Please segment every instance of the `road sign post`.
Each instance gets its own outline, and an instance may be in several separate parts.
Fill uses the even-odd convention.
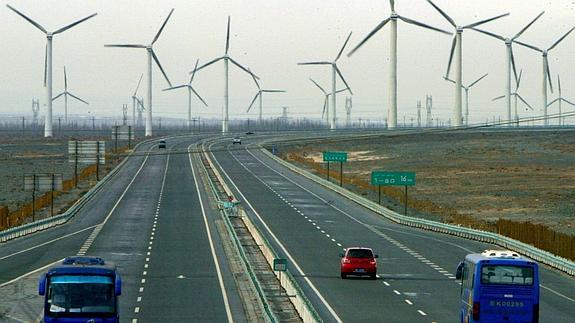
[[[282,272],[287,270],[287,259],[283,258],[275,258],[273,261],[273,271],[274,271],[278,272],[279,278],[279,293],[281,296],[282,292],[282,280],[281,282],[282,276]]]
[[[378,186],[378,202],[381,206],[381,186],[405,186],[405,199],[404,214],[407,215],[408,193],[408,186],[414,186],[416,182],[414,172],[398,172],[376,171],[372,171],[371,176],[371,184],[374,186]]]
[[[63,174],[47,173],[45,174],[24,174],[24,190],[28,191],[32,191],[32,221],[35,221],[35,191],[44,192],[50,192],[50,216],[53,216],[54,208],[53,209],[54,199],[54,191],[57,190],[61,191],[63,188]]]
[[[329,182],[330,172],[330,162],[339,162],[340,164],[340,187],[342,186],[343,182],[343,163],[348,161],[347,160],[347,152],[336,152],[324,151],[323,154],[323,161],[328,163],[327,164],[327,179]]]

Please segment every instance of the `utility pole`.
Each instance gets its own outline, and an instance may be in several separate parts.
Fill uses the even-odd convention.
[[[346,128],[351,128],[351,118],[352,102],[352,98],[350,97],[346,97],[346,102],[345,106],[346,112]]]
[[[92,116],[92,130],[95,131],[95,118],[96,117]]]
[[[421,102],[419,99],[417,102],[417,127],[421,127]]]
[[[159,117],[159,128],[161,131],[162,127],[162,119],[163,118]]]
[[[433,102],[432,95],[426,95],[426,114],[427,112],[426,121],[426,125],[427,127],[431,127],[433,126],[432,122],[431,113]]]

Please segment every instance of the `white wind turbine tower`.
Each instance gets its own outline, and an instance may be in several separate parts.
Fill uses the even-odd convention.
[[[385,19],[370,32],[348,55],[348,57],[352,55],[366,42],[389,22],[391,24],[390,35],[390,63],[389,86],[388,126],[391,130],[397,127],[397,20],[399,19],[407,23],[451,35],[452,33],[445,31],[397,14],[395,10],[395,0],[390,0],[391,11],[391,15]]]
[[[54,101],[59,98],[59,97],[64,96],[65,108],[65,114],[64,119],[66,123],[67,121],[68,101],[68,96],[70,96],[75,99],[88,105],[89,105],[89,103],[69,92],[67,88],[67,77],[66,68],[64,65],[64,91],[52,99]]]
[[[136,113],[137,105],[140,103],[137,97],[137,93],[142,79],[143,77],[143,73],[142,73],[140,78],[139,79],[137,86],[131,98],[132,98],[133,105],[132,114],[132,125],[134,128],[135,130],[136,124]]]
[[[515,91],[509,94],[514,97],[514,112],[515,114],[514,119],[517,126],[519,126],[519,121],[518,108],[517,110],[518,104],[518,99],[520,100],[528,107],[532,110],[534,110],[532,106],[518,93],[522,78],[522,70],[521,70],[517,79]],[[496,101],[507,97],[504,95],[492,99],[492,101]]]
[[[225,61],[224,62],[224,74],[225,78],[224,89],[224,103],[223,112],[222,129],[222,133],[228,133],[229,113],[229,62],[230,62],[247,73],[258,79],[259,78],[246,68],[241,65],[233,59],[228,55],[229,48],[230,34],[230,17],[228,16],[227,30],[226,41],[225,53],[223,57],[216,58],[191,72],[190,73],[204,68],[221,60]]]
[[[487,73],[482,76],[467,86],[462,85],[462,87],[465,91],[465,104],[464,115],[465,125],[468,125],[469,115],[469,89],[475,85],[488,75],[488,73]],[[445,80],[455,84],[455,81],[446,77],[444,77]]]
[[[181,88],[186,88],[188,93],[188,115],[187,124],[188,130],[190,130],[192,126],[192,91],[196,97],[207,107],[208,106],[206,102],[204,100],[196,91],[192,86],[192,84],[195,74],[195,72],[199,62],[199,58],[196,62],[194,70],[192,74],[188,83],[186,84],[175,86],[168,88],[167,88],[162,91],[168,91]]]
[[[53,82],[52,75],[52,48],[53,36],[63,32],[93,17],[97,15],[97,13],[93,14],[52,32],[47,31],[44,27],[19,11],[9,5],[6,6],[46,34],[47,40],[45,56],[44,77],[44,84],[46,88],[46,115],[44,135],[46,137],[53,137],[52,110],[52,86]]]
[[[559,126],[563,125],[562,119],[561,114],[562,116],[562,102],[564,102],[573,106],[575,106],[575,104],[564,98],[562,96],[561,84],[559,75],[557,76],[558,84],[558,98],[557,98],[549,103],[548,106],[550,106],[556,102],[558,102],[559,114]]]
[[[544,11],[537,16],[528,24],[516,34],[512,38],[507,38],[497,34],[487,31],[475,28],[472,29],[502,41],[505,43],[507,56],[506,61],[506,92],[505,99],[507,114],[507,120],[510,121],[512,120],[511,102],[511,86],[512,82],[511,75],[511,71],[512,67],[515,78],[515,82],[518,79],[512,45],[515,40],[519,37],[534,23],[544,14]],[[509,126],[513,125],[510,122],[508,125]]]
[[[329,126],[329,97],[334,94],[332,93],[327,93],[317,82],[310,78],[310,81],[314,83],[316,87],[318,87],[320,90],[324,95],[324,103],[322,113],[322,121],[326,116],[326,121]],[[340,93],[350,89],[346,88],[335,91],[335,94]]]
[[[464,29],[470,29],[486,23],[509,15],[509,13],[504,14],[462,26],[456,24],[454,20],[430,0],[426,0],[455,28],[456,33],[454,37],[453,37],[449,61],[445,77],[448,78],[454,54],[456,55],[455,70],[455,100],[453,114],[453,126],[457,127],[462,125],[462,42],[463,38],[462,37]]]
[[[343,76],[341,72],[337,66],[337,62],[341,56],[352,34],[351,31],[339,52],[334,61],[330,62],[324,61],[312,62],[298,63],[298,65],[331,65],[332,67],[332,114],[330,118],[329,108],[327,111],[327,118],[330,119],[330,127],[331,131],[336,129],[337,116],[336,109],[336,93],[339,91],[336,91],[336,74],[339,76],[345,85],[347,90],[352,94],[353,94],[349,86]]]
[[[133,44],[119,44],[105,45],[105,47],[139,48],[146,49],[147,51],[147,71],[148,85],[147,102],[148,106],[146,109],[147,115],[145,125],[145,136],[147,137],[152,136],[152,67],[152,59],[153,59],[161,71],[165,79],[170,86],[172,85],[158,59],[153,49],[153,45],[158,39],[163,30],[172,14],[175,9],[171,9],[171,10],[164,22],[152,41],[149,45]]]
[[[250,104],[246,112],[247,113],[248,113],[258,97],[259,97],[259,111],[258,122],[261,126],[262,122],[262,111],[263,101],[262,96],[263,98],[263,93],[284,93],[287,91],[283,90],[261,89],[260,85],[256,78],[255,78],[253,74],[252,73],[252,77],[258,89],[258,91],[253,99]]]
[[[547,115],[548,117],[547,110],[548,105],[547,102],[547,87],[549,86],[552,93],[553,90],[548,60],[548,53],[553,49],[567,37],[575,28],[574,26],[565,34],[560,38],[550,47],[546,49],[541,49],[535,46],[527,44],[523,42],[519,41],[514,41],[523,46],[531,49],[541,53],[542,55],[542,106],[544,114],[544,125],[547,126],[548,124]],[[547,80],[549,80],[549,84],[547,84]]]

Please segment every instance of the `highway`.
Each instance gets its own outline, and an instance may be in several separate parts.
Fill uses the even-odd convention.
[[[13,284],[23,275],[70,255],[83,254],[99,256],[118,264],[124,283],[121,304],[121,322],[248,322],[247,317],[216,226],[219,217],[200,174],[201,165],[188,150],[193,150],[199,141],[211,137],[210,155],[239,201],[279,254],[288,259],[290,269],[322,318],[329,322],[457,322],[460,286],[453,275],[456,267],[466,254],[500,247],[398,225],[281,166],[259,151],[256,144],[273,137],[268,135],[243,136],[243,145],[232,146],[231,137],[212,136],[169,137],[166,152],[158,149],[155,142],[142,144],[135,155],[129,158],[114,178],[67,224],[0,245],[0,285]],[[575,316],[575,279],[541,265],[541,322],[571,322]],[[339,254],[348,246],[370,246],[379,256],[379,276],[377,280],[353,279],[342,280],[339,275]],[[42,308],[38,308],[30,320],[39,317]],[[290,134],[295,137],[310,137],[309,134]]]
[[[244,207],[255,220],[279,253],[289,259],[293,272],[298,274],[300,284],[326,321],[366,322],[457,322],[460,286],[454,276],[456,266],[466,254],[500,247],[394,224],[353,202],[348,200],[275,163],[257,149],[247,149],[245,139],[241,149],[231,145],[230,139],[213,146],[214,156]],[[571,322],[575,316],[575,282],[573,278],[541,265],[541,322]],[[348,246],[371,246],[379,256],[379,279],[375,281],[360,279],[341,280],[339,276],[339,254]]]

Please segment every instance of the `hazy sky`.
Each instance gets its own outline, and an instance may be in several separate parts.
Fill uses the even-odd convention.
[[[63,65],[68,71],[69,91],[90,102],[90,107],[70,100],[69,114],[103,116],[120,115],[122,104],[131,104],[130,97],[141,74],[145,71],[146,53],[141,49],[103,48],[106,43],[149,44],[172,7],[175,11],[154,48],[173,85],[185,83],[196,59],[202,63],[224,54],[227,15],[231,15],[231,35],[230,56],[259,75],[264,88],[285,89],[288,93],[272,94],[264,96],[264,117],[280,116],[282,106],[288,106],[290,116],[319,118],[324,97],[307,78],[312,77],[326,88],[332,83],[329,66],[297,66],[297,62],[313,60],[333,60],[349,32],[353,34],[345,54],[390,13],[389,1],[343,0],[255,0],[201,1],[189,0],[137,1],[117,0],[85,1],[25,0],[1,1],[0,12],[0,71],[0,114],[31,114],[31,98],[40,98],[41,104],[45,104],[43,74],[45,35],[4,6],[9,3],[51,31],[97,11],[98,16],[54,37],[54,96],[63,90]],[[433,94],[435,115],[445,119],[451,116],[454,87],[441,79],[445,71],[451,42],[450,36],[405,24],[400,21],[398,29],[398,119],[415,117],[417,99],[425,103],[425,94]],[[575,1],[571,0],[435,0],[437,4],[462,25],[507,12],[512,15],[482,27],[505,36],[516,33],[542,10],[547,12],[519,39],[540,47],[548,47],[575,24]],[[389,26],[386,26],[352,57],[343,56],[338,65],[354,91],[352,118],[382,119],[387,112],[389,53]],[[481,121],[504,112],[504,101],[492,102],[492,98],[504,94],[505,48],[504,43],[467,29],[463,37],[464,85],[486,73],[490,75],[470,91],[470,121]],[[198,73],[193,85],[210,105],[206,109],[195,99],[193,106],[195,116],[220,118],[223,101],[223,63],[218,63]],[[541,54],[515,45],[516,62],[524,77],[520,92],[536,108],[535,112],[520,110],[523,116],[539,115],[541,106]],[[575,33],[550,53],[549,59],[554,84],[559,72],[562,78],[563,96],[575,100]],[[256,118],[257,109],[244,113],[257,90],[251,78],[236,68],[230,67],[230,118]],[[168,85],[154,65],[154,116],[185,118],[187,111],[187,91],[160,92]],[[451,26],[424,0],[395,0],[398,14],[449,30]],[[338,96],[338,119],[344,120],[345,93]],[[63,114],[63,100],[54,104],[54,116]],[[145,78],[138,95],[145,97]]]

